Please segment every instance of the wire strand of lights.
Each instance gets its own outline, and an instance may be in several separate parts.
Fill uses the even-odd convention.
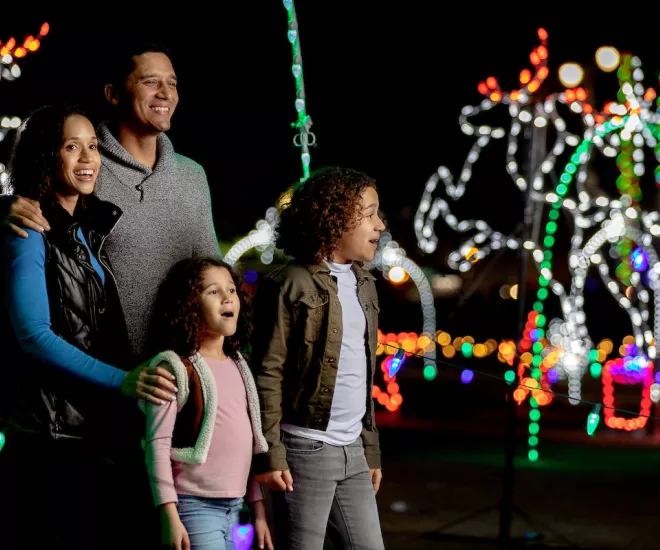
[[[569,400],[573,399],[576,402],[572,404],[584,404],[594,406],[601,405],[603,409],[607,409],[624,414],[634,416],[638,416],[637,412],[612,406],[604,405],[599,402],[587,400],[582,398],[574,399],[569,395],[555,391],[551,389],[543,389],[541,391],[555,395],[555,396]],[[509,385],[514,384],[520,388],[526,388],[523,384],[510,381],[501,376],[475,369],[469,369],[476,375],[503,382]],[[436,365],[441,365],[449,367],[453,369],[463,371],[465,367],[450,362],[445,360],[437,358],[433,360]],[[424,359],[424,355],[417,352],[405,352],[406,356]],[[660,420],[660,417],[649,415],[644,417],[648,419]],[[402,349],[391,344],[382,344],[385,346],[397,349]]]

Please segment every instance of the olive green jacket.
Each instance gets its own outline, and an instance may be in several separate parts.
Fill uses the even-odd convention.
[[[302,427],[325,431],[329,422],[342,341],[342,312],[337,290],[337,283],[326,264],[306,265],[293,261],[273,271],[262,280],[254,301],[251,367],[254,373],[261,409],[263,431],[269,447],[269,452],[254,456],[253,467],[255,473],[288,469],[285,448],[280,439],[280,423],[284,422]],[[378,314],[379,308],[374,277],[354,262],[353,268],[357,278],[359,301],[365,313],[367,324],[365,343],[367,355],[367,383],[364,393],[366,408],[361,435],[369,468],[381,468],[378,432],[375,423],[372,390],[376,359]]]

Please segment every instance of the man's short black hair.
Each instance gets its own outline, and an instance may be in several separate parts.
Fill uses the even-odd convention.
[[[163,43],[147,39],[137,39],[133,40],[129,40],[120,44],[118,49],[113,48],[109,60],[107,73],[105,77],[105,84],[110,84],[121,89],[127,76],[134,70],[134,57],[146,53],[162,53],[166,55],[171,59],[171,53],[169,48]]]

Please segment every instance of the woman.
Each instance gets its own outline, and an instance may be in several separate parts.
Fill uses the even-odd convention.
[[[161,403],[174,389],[167,371],[141,366],[127,372],[128,339],[114,279],[103,245],[122,215],[119,208],[92,195],[101,164],[96,134],[90,121],[75,107],[51,106],[38,109],[26,122],[16,138],[10,161],[10,183],[15,193],[35,201],[50,222],[50,230],[42,234],[28,229],[28,239],[7,235],[0,253],[3,305],[3,354],[10,353],[6,364],[11,366],[13,397],[10,418],[14,432],[6,439],[14,443],[17,461],[17,521],[21,547],[60,548],[99,548],[109,544],[125,527],[112,486],[117,477],[125,477],[139,452],[139,435],[142,429],[136,402],[124,396]],[[131,534],[123,533],[123,548]]]

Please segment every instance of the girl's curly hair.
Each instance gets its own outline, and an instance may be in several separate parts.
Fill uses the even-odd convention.
[[[81,108],[75,105],[62,104],[45,106],[34,111],[24,123],[16,135],[9,160],[9,178],[7,191],[39,202],[44,206],[58,203],[52,183],[61,169],[60,150],[62,143],[64,125],[67,119],[74,115],[87,116]]]
[[[276,246],[289,255],[304,263],[314,264],[331,257],[342,235],[360,222],[359,206],[362,192],[368,187],[376,188],[375,180],[363,173],[352,169],[336,167],[328,167],[313,172],[307,180],[289,190],[290,198],[282,206],[277,232]]]
[[[211,267],[219,267],[227,269],[231,274],[237,289],[240,302],[240,309],[236,333],[232,336],[225,337],[223,350],[228,357],[238,360],[238,353],[247,348],[252,329],[249,297],[244,287],[242,274],[223,261],[209,257],[195,257],[182,260],[173,266],[159,288],[152,318],[149,350],[154,354],[164,350],[173,350],[181,356],[189,357],[199,350],[204,331],[201,307],[202,281],[204,271]]]

